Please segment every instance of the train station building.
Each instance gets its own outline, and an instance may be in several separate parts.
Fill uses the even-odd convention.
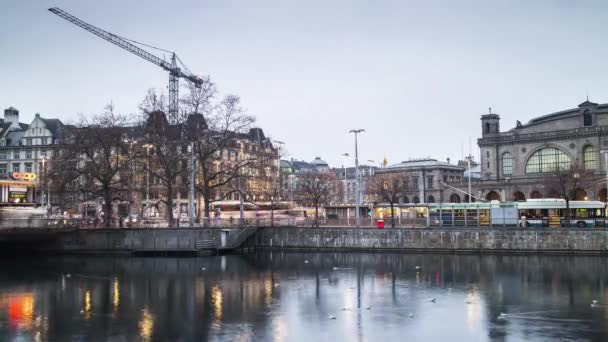
[[[543,178],[557,166],[568,166],[572,163],[578,163],[586,169],[600,177],[605,175],[606,169],[602,152],[608,145],[608,104],[599,104],[587,100],[573,108],[536,117],[523,124],[518,120],[515,126],[506,131],[501,131],[500,116],[496,113],[489,112],[481,116],[482,137],[477,140],[480,150],[480,180],[474,184],[474,195],[483,200],[520,201],[536,198],[555,198],[560,196],[552,190],[544,189]],[[576,200],[595,200],[606,201],[606,183],[599,181],[583,189],[577,189]]]

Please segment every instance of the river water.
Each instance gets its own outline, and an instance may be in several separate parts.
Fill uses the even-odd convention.
[[[385,341],[487,341],[608,340],[608,263],[601,257],[515,256],[475,256],[346,253],[297,253],[266,252],[242,256],[222,256],[191,258],[67,257],[24,258],[0,261],[0,341]]]

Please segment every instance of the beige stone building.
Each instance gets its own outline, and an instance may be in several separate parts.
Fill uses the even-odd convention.
[[[601,151],[608,146],[608,104],[598,104],[587,100],[574,108],[536,117],[523,124],[517,120],[515,127],[505,131],[500,130],[500,115],[491,112],[481,116],[482,137],[477,141],[480,149],[481,179],[474,185],[474,195],[485,200],[525,200],[531,198],[544,198],[557,197],[556,194],[543,188],[543,179],[552,168],[576,162],[600,176],[605,175],[606,167]],[[606,201],[606,183],[599,182],[577,192],[577,200],[597,200]]]

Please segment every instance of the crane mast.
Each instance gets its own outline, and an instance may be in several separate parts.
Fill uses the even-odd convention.
[[[171,54],[171,64],[162,59],[135,45],[123,38],[87,23],[57,7],[52,7],[49,11],[66,20],[86,30],[111,43],[164,69],[169,72],[169,85],[168,89],[169,97],[169,111],[170,117],[175,118],[178,113],[179,83],[179,78],[183,78],[195,84],[196,87],[200,87],[203,81],[202,79],[192,74],[182,71],[177,64],[177,56],[173,51]]]

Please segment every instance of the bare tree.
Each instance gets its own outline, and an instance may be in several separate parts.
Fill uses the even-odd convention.
[[[173,209],[178,177],[183,173],[183,165],[184,157],[182,152],[184,146],[180,127],[170,125],[164,112],[160,111],[154,111],[149,114],[148,119],[144,126],[144,140],[146,145],[151,147],[151,153],[148,157],[147,172],[162,183],[164,190],[164,196],[159,196],[159,200],[166,204],[166,213],[169,225],[175,224]]]
[[[65,192],[70,182],[78,181],[79,191],[102,198],[103,202],[104,223],[107,228],[111,226],[113,200],[121,198],[121,194],[131,180],[128,179],[130,162],[135,157],[128,142],[127,116],[115,113],[113,104],[111,104],[106,107],[104,112],[89,119],[82,116],[78,124],[66,130],[62,139],[64,143],[60,145],[52,164],[55,170],[51,173],[54,177],[53,182],[57,188]]]
[[[299,192],[300,200],[304,203],[314,206],[315,210],[315,217],[314,226],[319,226],[319,207],[328,203],[332,200],[334,192],[333,188],[336,182],[336,178],[335,174],[331,173],[312,172],[303,174],[300,176],[298,182],[300,187]]]
[[[196,189],[204,197],[204,211],[205,223],[210,219],[211,204],[216,201],[225,199],[231,193],[240,192],[243,197],[242,188],[238,186],[244,176],[252,175],[251,170],[256,168],[260,161],[260,154],[245,150],[247,144],[251,142],[249,134],[255,120],[253,116],[247,115],[241,106],[239,97],[231,95],[224,98],[219,104],[214,105],[210,104],[216,89],[212,86],[204,85],[199,89],[194,88],[190,90],[187,102],[191,111],[186,127],[188,140],[192,145],[197,167],[197,176]]]
[[[377,202],[384,202],[389,203],[391,211],[391,226],[395,228],[394,209],[394,205],[399,202],[404,193],[407,189],[409,178],[405,175],[394,173],[381,173],[379,174],[375,174],[371,182],[368,183],[368,189],[370,194],[375,198]]]
[[[584,169],[580,163],[576,162],[567,167],[555,167],[544,179],[544,186],[546,190],[554,192],[564,199],[566,204],[566,219],[569,228],[571,224],[570,201],[577,199],[577,192],[591,185],[597,180],[593,173],[588,170]]]

